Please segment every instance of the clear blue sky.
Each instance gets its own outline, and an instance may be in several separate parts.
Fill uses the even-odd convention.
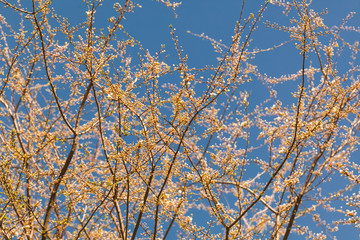
[[[178,18],[174,18],[173,12],[155,1],[142,1],[142,9],[138,9],[135,13],[129,15],[124,23],[128,31],[148,49],[153,53],[160,49],[160,44],[165,44],[170,55],[174,46],[169,33],[169,23],[176,27],[180,42],[183,47],[185,53],[189,55],[189,63],[197,67],[201,67],[207,64],[216,64],[216,56],[210,43],[187,33],[188,30],[198,34],[204,33],[210,37],[217,40],[222,40],[225,44],[230,42],[233,32],[235,23],[238,19],[242,1],[238,0],[183,0],[181,5],[177,10]],[[278,50],[275,56],[273,53],[260,55],[256,62],[261,72],[276,76],[293,73],[297,71],[301,68],[301,57],[292,42],[290,45]],[[360,0],[314,0],[312,6],[316,11],[320,11],[326,8],[328,9],[328,15],[324,17],[324,22],[330,27],[335,25],[339,25],[349,12],[359,12],[348,24],[358,25],[360,19]],[[288,39],[287,34],[281,33],[267,29],[261,23],[257,32],[253,35],[254,39],[252,43],[253,47],[267,48]],[[270,6],[263,19],[280,22],[284,22],[287,18],[282,16],[279,12],[277,7]],[[256,14],[260,6],[265,1],[253,0],[248,0],[245,6],[245,16],[247,17],[251,12]],[[343,231],[337,239],[359,239],[359,233],[353,227],[349,226],[344,233]],[[253,92],[253,97],[258,98],[264,97],[261,91],[262,86],[260,85],[257,92]],[[331,222],[333,216],[340,217],[335,213],[325,213],[329,217],[326,221]],[[354,37],[350,41],[359,41],[359,35],[350,35]],[[177,55],[173,52],[174,58]],[[297,237],[289,239],[299,239]]]
[[[173,46],[169,32],[169,24],[172,24],[176,29],[185,52],[190,55],[190,60],[195,64],[200,66],[209,63],[215,63],[215,59],[209,58],[213,52],[210,44],[187,33],[188,30],[194,33],[204,33],[217,40],[222,40],[226,43],[228,43],[233,32],[235,20],[238,20],[242,0],[183,0],[181,5],[177,9],[178,18],[174,18],[174,14],[162,4],[154,0],[135,1],[141,2],[142,8],[137,10],[133,13],[127,15],[126,19],[123,23],[131,34],[142,43],[144,47],[154,51],[158,50],[161,44],[166,44],[168,48]],[[313,0],[312,8],[318,11],[328,8],[329,13],[325,18],[325,22],[329,27],[340,23],[343,18],[350,12],[360,12],[360,0]],[[81,0],[56,0],[52,3],[62,15],[68,17],[71,23],[77,23],[85,18],[84,5]],[[254,46],[264,47],[271,46],[278,36],[274,31],[258,31],[255,36]],[[111,7],[115,1],[105,0],[102,8],[98,10],[97,20],[106,21],[114,12]],[[260,6],[265,1],[259,0],[247,0],[245,6],[245,16],[251,12],[256,13]],[[278,11],[274,13],[275,6],[270,6],[269,11],[265,15],[265,19],[278,21],[280,16]],[[356,23],[360,18],[359,14],[351,22]]]
[[[169,23],[176,27],[180,42],[183,47],[185,53],[189,55],[189,64],[197,67],[201,67],[207,64],[216,64],[216,56],[210,43],[187,33],[189,31],[199,34],[204,33],[210,37],[217,40],[222,40],[225,44],[230,42],[233,32],[235,23],[238,19],[242,1],[238,0],[183,0],[181,5],[177,10],[178,18],[174,18],[174,14],[164,6],[155,1],[142,1],[142,8],[127,16],[126,20],[124,24],[132,35],[143,44],[144,48],[148,49],[153,53],[159,50],[161,44],[165,44],[170,55],[173,54],[174,60],[176,57],[176,53],[172,52],[173,46],[169,32]],[[274,56],[274,53],[259,55],[256,62],[261,72],[276,76],[293,73],[301,69],[301,57],[292,42],[290,45],[278,50]],[[312,6],[316,11],[320,11],[326,8],[328,9],[328,15],[324,17],[324,22],[330,27],[335,25],[339,25],[349,12],[359,12],[348,24],[358,25],[360,19],[360,0],[314,0]],[[280,43],[288,38],[287,34],[277,32],[273,30],[266,29],[264,25],[260,23],[258,31],[254,33],[252,47],[267,48]],[[270,6],[263,19],[283,23],[287,18],[281,15],[277,7]],[[245,14],[246,18],[250,13],[256,14],[260,6],[265,1],[253,0],[248,0],[245,6]],[[359,233],[353,227],[349,226],[337,239],[359,239]],[[253,98],[259,98],[264,97],[261,88],[261,84],[257,87],[258,91],[253,93]],[[349,35],[354,38],[347,39],[351,41],[359,41],[359,35]],[[328,217],[327,221],[331,222],[336,213],[330,214],[326,213]],[[286,94],[290,94],[285,88]],[[300,239],[294,237],[289,239]],[[171,62],[172,56],[169,59]]]
[[[179,17],[175,18],[173,12],[162,4],[153,0],[144,0],[135,2],[141,2],[142,8],[137,10],[133,13],[127,15],[123,24],[131,35],[142,43],[145,49],[149,49],[153,53],[160,49],[161,44],[165,44],[170,55],[169,60],[175,63],[176,54],[173,50],[173,43],[171,39],[169,25],[172,24],[177,30],[177,34],[185,53],[189,55],[189,64],[198,67],[202,67],[208,64],[216,64],[216,56],[210,43],[186,32],[189,31],[199,34],[203,33],[216,40],[222,40],[226,45],[230,41],[235,24],[238,19],[242,2],[241,0],[182,0],[182,5],[176,9]],[[270,54],[260,55],[256,62],[261,72],[265,72],[269,75],[279,76],[296,72],[301,68],[301,57],[293,45],[277,50],[276,55]],[[313,0],[312,8],[318,11],[328,8],[328,15],[324,17],[325,23],[329,26],[339,25],[349,12],[359,12],[350,22],[359,27],[360,21],[360,0]],[[53,5],[59,14],[68,18],[70,23],[77,24],[86,18],[83,1],[79,0],[53,0]],[[286,35],[266,28],[261,23],[258,30],[253,36],[254,40],[252,44],[253,47],[267,48],[288,39]],[[98,10],[96,17],[99,29],[102,23],[106,22],[109,17],[115,14],[112,8],[114,1],[104,0],[103,7]],[[282,23],[285,19],[274,6],[270,6],[263,19]],[[248,0],[245,6],[245,18],[251,13],[256,14],[260,6],[265,1],[257,0]],[[358,239],[358,234],[349,227],[349,231],[337,239]],[[11,23],[12,18],[11,11],[1,8],[0,13],[8,18]],[[359,35],[349,34],[349,42],[359,40]],[[254,97],[262,97],[261,86],[258,92],[254,92]]]

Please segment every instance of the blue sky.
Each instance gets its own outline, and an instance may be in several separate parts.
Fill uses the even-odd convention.
[[[177,10],[178,17],[174,19],[174,14],[164,6],[159,7],[160,3],[153,1],[143,1],[142,8],[128,16],[124,24],[132,35],[143,44],[144,48],[148,49],[153,52],[160,50],[160,44],[165,44],[171,59],[171,55],[173,46],[169,32],[169,24],[171,24],[176,28],[180,43],[183,47],[185,53],[189,55],[189,64],[197,67],[201,67],[207,64],[216,64],[216,54],[213,53],[213,49],[210,42],[196,37],[186,32],[190,31],[197,34],[203,33],[216,40],[221,40],[226,44],[230,42],[233,32],[235,23],[238,19],[242,1],[238,0],[225,0],[221,1],[209,0],[185,0]],[[301,69],[301,57],[298,51],[294,46],[294,42],[289,45],[279,49],[274,53],[269,53],[260,54],[255,61],[261,72],[270,75],[277,76],[293,73]],[[342,20],[347,16],[349,12],[360,12],[360,1],[356,0],[314,0],[311,7],[317,11],[328,10],[328,14],[324,18],[324,22],[330,27],[341,24]],[[254,33],[253,38],[252,47],[267,48],[289,39],[287,34],[268,29],[261,23],[258,30]],[[263,19],[286,24],[287,18],[283,16],[277,7],[270,6]],[[251,0],[246,2],[245,7],[245,18],[251,13],[256,14],[260,6],[264,1]],[[349,225],[338,239],[353,239],[357,238],[359,233],[351,227]],[[255,83],[257,91],[254,91],[252,97],[258,99],[264,97],[261,84]],[[360,16],[358,13],[349,23],[349,25],[357,25],[360,21]],[[358,40],[358,35],[349,33],[342,33],[350,35],[348,39],[351,43]],[[333,216],[339,215],[335,213],[326,213],[330,223]],[[284,86],[284,94],[291,95]],[[300,221],[307,221],[306,218]],[[173,53],[176,59],[176,53]]]
[[[168,60],[170,63],[173,56],[176,63],[176,54],[173,50],[173,44],[170,34],[169,23],[174,26],[185,53],[189,55],[189,65],[196,67],[201,67],[217,63],[216,59],[217,55],[214,52],[210,42],[189,34],[187,31],[197,34],[204,34],[216,40],[221,40],[226,44],[230,43],[235,24],[239,17],[242,1],[238,0],[226,0],[222,1],[212,0],[185,0],[176,11],[179,17],[175,18],[173,12],[158,2],[154,1],[141,1],[142,8],[127,16],[123,23],[126,27],[128,32],[143,44],[144,48],[149,50],[153,53],[159,50],[161,44],[165,44],[167,52],[170,56]],[[301,57],[295,48],[293,42],[273,52],[259,54],[254,63],[258,66],[261,73],[266,73],[271,76],[279,77],[280,75],[293,73],[298,71],[301,67]],[[360,1],[356,0],[314,0],[311,7],[317,11],[328,10],[328,15],[324,16],[324,22],[330,27],[340,24],[345,17],[351,12],[360,11]],[[268,48],[280,43],[289,39],[288,34],[270,29],[265,27],[264,23],[260,23],[257,30],[253,35],[252,48],[256,47],[261,48]],[[270,5],[264,16],[263,20],[275,21],[279,23],[288,23],[288,18],[282,15],[280,8]],[[243,18],[248,17],[250,13],[256,14],[264,1],[254,0],[245,2],[245,10]],[[359,13],[349,22],[356,25],[360,19]],[[354,35],[353,41],[357,40],[358,35]]]
[[[216,64],[217,60],[210,42],[187,33],[187,30],[199,35],[203,33],[216,40],[222,40],[226,45],[230,42],[235,23],[238,19],[242,2],[241,0],[183,0],[181,5],[176,10],[178,17],[174,18],[174,13],[162,4],[153,0],[141,0],[142,8],[136,9],[134,13],[128,14],[123,24],[127,30],[136,40],[140,41],[145,49],[149,49],[152,53],[157,52],[162,44],[166,44],[166,49],[169,56],[168,60],[171,64],[176,62],[176,56],[171,38],[169,24],[173,25],[179,38],[180,44],[183,48],[185,53],[189,55],[189,66],[202,67],[208,64]],[[288,45],[280,49],[274,54],[261,53],[255,61],[261,72],[276,76],[293,73],[301,69],[301,57],[292,42]],[[360,22],[360,0],[313,0],[312,8],[318,11],[328,8],[328,15],[324,17],[324,21],[329,27],[340,24],[350,11],[359,12],[349,23],[356,26]],[[71,24],[78,24],[86,18],[83,0],[53,0],[53,5],[59,14],[68,18]],[[258,30],[253,35],[252,47],[267,48],[288,39],[287,34],[277,32],[267,28],[261,23]],[[105,0],[102,8],[98,9],[96,20],[100,29],[102,24],[106,22],[109,17],[115,14],[112,8],[114,1]],[[269,6],[269,10],[265,14],[264,19],[284,23],[287,18],[282,16],[280,11],[274,6]],[[260,6],[265,1],[255,0],[248,0],[245,5],[245,18],[251,13],[256,14]],[[360,36],[349,33],[344,33],[349,35],[348,41],[352,42],[358,40]],[[253,92],[253,98],[263,98],[260,84],[257,92]],[[4,14],[11,22],[12,16],[10,11],[5,12],[1,9],[0,14]],[[353,229],[349,227],[348,240],[354,237]]]
[[[137,8],[134,13],[127,14],[125,19],[122,23],[133,37],[141,42],[144,48],[149,50],[153,53],[160,49],[161,44],[165,44],[167,52],[172,58],[173,44],[171,39],[169,25],[174,26],[185,53],[189,55],[189,63],[196,67],[201,67],[207,64],[216,64],[216,56],[209,41],[203,40],[186,32],[189,31],[196,34],[204,34],[216,40],[222,40],[225,44],[230,42],[236,20],[238,20],[242,2],[241,0],[184,0],[175,12],[179,17],[175,18],[173,12],[162,4],[154,0],[147,0],[140,3],[143,8]],[[263,72],[276,75],[292,73],[300,68],[293,59],[299,56],[292,44],[277,51],[276,55],[270,54],[263,54],[255,61]],[[314,0],[311,7],[318,11],[328,9],[328,15],[324,17],[325,23],[329,26],[339,25],[349,12],[360,12],[360,0]],[[70,23],[76,24],[85,19],[84,6],[83,1],[63,0],[52,2],[59,14],[68,18]],[[288,39],[288,35],[267,28],[261,23],[258,30],[253,35],[252,47],[267,48]],[[105,0],[102,7],[98,9],[96,19],[99,27],[115,14],[112,8],[114,1]],[[287,19],[276,6],[269,6],[262,20],[269,20],[284,23]],[[259,0],[248,0],[245,4],[245,12],[244,17],[248,17],[250,13],[256,14],[260,6],[265,1]],[[358,24],[360,17],[358,13],[350,23]]]
[[[165,7],[154,1],[143,1],[142,8],[128,16],[124,24],[132,35],[143,44],[144,48],[154,51],[160,50],[160,44],[165,44],[170,54],[173,46],[169,32],[169,23],[176,27],[180,42],[183,47],[185,53],[189,55],[189,64],[197,67],[201,67],[207,64],[216,64],[216,54],[213,53],[213,49],[210,42],[196,37],[186,32],[190,31],[197,34],[203,33],[216,40],[221,40],[226,44],[230,42],[233,32],[235,23],[238,19],[242,1],[238,0],[225,0],[221,1],[209,0],[185,0],[177,10],[178,18],[174,18],[174,14]],[[256,62],[261,72],[276,76],[293,73],[301,69],[301,57],[298,51],[294,46],[294,42],[289,45],[277,50],[275,54],[274,53],[258,55]],[[342,20],[351,12],[359,12],[349,23],[349,25],[356,25],[360,22],[360,0],[314,0],[311,7],[317,11],[328,10],[328,14],[324,18],[324,23],[330,27],[341,24]],[[259,29],[253,35],[254,40],[252,43],[252,47],[267,48],[288,39],[288,35],[280,32],[265,28],[263,24],[259,24]],[[289,20],[281,14],[277,7],[270,6],[263,19],[264,20],[276,21],[280,23],[284,23]],[[245,18],[251,13],[256,14],[260,6],[265,1],[249,0],[245,5]],[[353,227],[347,226],[339,239],[355,239],[360,235]],[[257,89],[258,91],[253,93],[253,98],[259,98],[264,97],[261,88],[264,87],[259,84]],[[348,39],[351,43],[359,40],[358,35],[349,33],[342,33],[350,35]],[[325,213],[328,218],[327,220],[331,222],[333,216],[339,216],[335,213]],[[284,87],[285,94],[290,94]],[[299,239],[295,236],[288,239]],[[300,221],[307,221],[306,218]]]

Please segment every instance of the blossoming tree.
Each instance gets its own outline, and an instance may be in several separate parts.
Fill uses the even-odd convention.
[[[51,0],[13,1],[1,0],[1,12],[12,11],[19,21],[14,24],[1,15],[0,66],[0,232],[3,239],[259,239],[286,239],[290,237],[316,239],[334,238],[342,233],[347,225],[359,230],[360,222],[357,212],[360,205],[359,178],[359,164],[353,154],[359,143],[360,106],[359,93],[360,87],[358,58],[359,44],[346,41],[341,34],[344,30],[359,31],[346,25],[352,14],[335,28],[329,28],[323,22],[324,13],[316,13],[308,0],[279,1],[265,1],[256,14],[246,12],[242,8],[229,46],[203,35],[192,34],[211,41],[218,56],[217,64],[200,68],[190,66],[173,27],[169,27],[179,62],[171,66],[166,62],[165,51],[173,46],[163,46],[157,54],[144,49],[139,41],[131,36],[122,24],[127,14],[137,10],[141,1],[124,0],[114,5],[113,17],[108,18],[108,25],[101,29],[94,28],[96,20],[105,17],[95,14],[104,0],[84,0],[86,20],[74,27],[53,8]],[[298,69],[294,74],[275,77],[262,73],[253,61],[264,51],[276,51],[284,45],[294,46],[300,55]],[[250,42],[259,24],[265,23],[270,28],[287,33],[290,40],[270,49],[259,49]],[[269,7],[281,7],[290,20],[284,25],[276,24],[276,17],[265,22],[263,17]],[[266,86],[265,99],[256,99],[250,94],[253,83]],[[175,12],[180,3],[157,0]],[[280,93],[282,84],[288,84],[287,93],[292,94],[291,99]],[[343,68],[338,69],[340,60]]]

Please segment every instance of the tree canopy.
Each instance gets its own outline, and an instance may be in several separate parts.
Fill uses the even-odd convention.
[[[346,33],[358,34],[360,30],[349,23],[352,13],[334,28],[323,23],[327,13],[313,10],[310,0],[265,0],[255,13],[246,11],[247,1],[242,1],[232,35],[223,42],[205,34],[177,32],[174,24],[167,29],[173,43],[147,50],[127,29],[126,18],[140,9],[142,1],[124,0],[114,4],[108,15],[98,14],[107,0],[85,0],[81,2],[83,20],[76,24],[59,13],[59,7],[51,0],[14,1],[0,0],[0,175],[0,234],[5,239],[292,239],[335,239],[348,234],[358,234],[360,222],[357,212],[360,206],[358,146],[359,142],[360,107],[359,50],[359,42],[346,38]],[[280,51],[286,47],[296,51],[293,62],[297,70],[290,74],[284,69],[275,76],[262,70],[266,63],[257,60],[264,54]],[[184,49],[179,35],[199,38],[214,49],[214,64],[190,63],[189,58],[190,49]],[[286,37],[280,42],[266,39],[271,48],[263,48],[256,45],[256,32],[268,29]],[[156,0],[157,7],[167,7],[175,18],[182,3],[168,0]],[[279,11],[282,15],[265,15],[269,11]]]

